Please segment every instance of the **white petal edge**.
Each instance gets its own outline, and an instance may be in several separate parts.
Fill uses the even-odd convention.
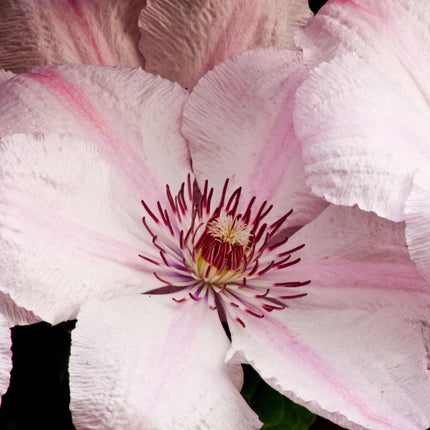
[[[11,334],[9,321],[2,315],[0,315],[0,396],[6,393],[8,389],[10,380],[10,375],[12,368]]]

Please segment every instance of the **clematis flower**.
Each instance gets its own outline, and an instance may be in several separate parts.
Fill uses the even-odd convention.
[[[177,82],[190,90],[203,74],[224,60],[251,48],[272,47],[295,49],[293,34],[298,27],[303,25],[312,14],[306,0],[233,0],[229,1],[189,0],[124,0],[120,2],[112,0],[76,0],[70,1],[48,0],[33,1],[29,0],[7,0],[2,2],[2,12],[0,20],[0,68],[20,72],[38,66],[60,63],[78,63],[108,65],[122,65],[132,67],[144,66],[146,70]]]
[[[0,237],[1,291],[35,316],[53,323],[77,317],[70,363],[71,411],[76,429],[207,428],[256,429],[262,424],[238,393],[243,375],[239,363],[250,363],[271,386],[319,414],[351,429],[426,429],[430,420],[429,341],[429,287],[410,261],[404,242],[404,226],[355,209],[329,205],[312,195],[304,183],[304,173],[292,119],[293,95],[306,76],[299,52],[270,50],[250,51],[220,65],[202,79],[191,94],[171,82],[139,70],[75,65],[36,69],[10,79],[0,87],[1,183]]]
[[[430,18],[430,5],[426,2],[411,0],[381,1],[354,0],[350,1],[329,1],[302,32],[298,34],[296,40],[303,49],[305,62],[313,68],[308,79],[297,94],[296,129],[302,143],[308,183],[315,193],[334,203],[349,205],[357,204],[362,208],[394,221],[406,220],[406,233],[408,246],[411,256],[424,276],[430,281],[430,194],[429,85],[428,81],[430,36],[427,24]]]

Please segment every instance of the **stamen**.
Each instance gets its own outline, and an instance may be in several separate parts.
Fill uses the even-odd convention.
[[[289,238],[286,237],[274,243],[273,238],[285,224],[292,211],[286,213],[276,221],[268,221],[267,217],[274,207],[265,201],[253,212],[257,197],[253,196],[243,206],[241,186],[228,194],[229,179],[225,180],[218,205],[211,207],[214,191],[206,180],[201,194],[194,190],[190,174],[186,181],[182,184],[177,194],[173,195],[170,187],[166,185],[167,208],[163,207],[161,200],[156,202],[156,213],[142,200],[142,204],[147,216],[151,217],[155,224],[148,223],[146,216],[142,217],[142,223],[158,253],[157,257],[151,258],[139,253],[139,257],[160,268],[153,272],[154,277],[161,283],[161,287],[157,289],[157,293],[176,294],[172,298],[176,303],[193,302],[204,303],[212,310],[218,309],[219,314],[245,327],[244,315],[260,318],[264,318],[265,313],[288,308],[283,301],[304,298],[308,293],[291,294],[290,288],[298,288],[308,285],[311,281],[297,281],[289,279],[288,267],[300,262],[300,258],[291,259],[292,254],[302,249],[304,244],[285,251],[282,249]]]

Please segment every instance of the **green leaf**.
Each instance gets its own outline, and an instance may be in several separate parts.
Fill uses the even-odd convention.
[[[253,410],[258,414],[260,419],[264,423],[263,430],[308,430],[316,416],[303,407],[293,402],[266,384],[250,365],[243,365],[245,378],[242,390],[242,394],[245,399]]]

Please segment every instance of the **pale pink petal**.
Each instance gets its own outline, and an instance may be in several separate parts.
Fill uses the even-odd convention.
[[[0,395],[5,394],[8,389],[10,380],[10,374],[12,367],[11,334],[8,321],[3,315],[0,315]],[[1,404],[1,398],[0,401]]]
[[[336,204],[351,205],[358,204],[362,209],[375,212],[379,215],[397,221],[404,220],[404,203],[409,192],[414,171],[419,167],[428,163],[430,152],[428,141],[430,134],[430,112],[425,94],[409,81],[397,82],[387,71],[381,72],[376,68],[366,63],[354,54],[349,54],[318,66],[310,73],[309,77],[297,92],[297,102],[294,114],[296,131],[302,145],[307,182],[315,193]]]
[[[145,69],[177,82],[190,90],[205,73],[219,63],[248,49],[273,46],[294,49],[293,33],[300,26],[304,25],[312,14],[305,0],[249,0],[245,1],[233,0],[228,1],[218,0],[214,1],[204,0],[148,0],[139,18],[139,25],[142,35],[139,46],[145,58]]]
[[[9,327],[13,327],[17,325],[27,325],[37,323],[42,321],[42,318],[38,317],[34,313],[16,305],[16,303],[11,299],[9,295],[4,293],[0,291],[0,313],[5,319]]]
[[[289,301],[290,307],[306,309],[340,309],[351,308],[365,310],[376,310],[382,307],[390,306],[398,308],[413,318],[426,318],[430,311],[430,285],[420,274],[411,260],[407,250],[404,232],[404,223],[395,223],[355,208],[341,207],[332,205],[313,221],[305,226],[292,236],[285,246],[293,248],[304,243],[305,247],[297,253],[296,257],[300,257],[301,261],[289,268],[289,278],[282,281],[299,281],[311,280],[311,284],[294,290],[296,292],[307,293],[307,297]]]
[[[11,71],[6,71],[2,69],[0,69],[0,85],[2,84],[14,76],[15,76],[14,73],[10,72]]]
[[[132,206],[124,208],[121,204],[124,200],[120,194],[128,194],[128,189],[109,164],[102,160],[96,147],[66,135],[17,135],[1,139],[0,154],[1,178],[0,207],[0,279],[1,291],[9,296],[19,306],[33,312],[44,320],[54,323],[75,318],[80,305],[90,297],[104,297],[142,292],[149,288],[144,282],[153,278],[147,264],[139,256],[152,244],[141,221],[144,212],[139,200]]]
[[[430,30],[428,26],[430,19],[430,6],[428,2],[419,0],[349,0],[331,0],[321,9],[314,18],[310,19],[306,27],[296,33],[295,39],[298,45],[303,49],[305,64],[314,65],[351,51],[355,52],[367,62],[374,65],[393,79],[415,85],[428,97],[430,93],[430,84],[428,78],[428,72],[430,65]]]
[[[421,273],[430,281],[430,169],[428,166],[420,170],[415,175],[411,192],[407,199],[405,208],[406,226],[406,236],[409,250],[412,259],[416,264]]]
[[[77,430],[103,429],[128,430],[155,429],[159,430],[208,428],[216,430],[257,429],[261,424],[255,414],[247,405],[228,376],[230,366],[224,360],[229,343],[216,312],[210,311],[206,305],[201,303],[180,304],[173,302],[169,296],[143,296],[118,298],[107,302],[91,302],[84,306],[79,315],[77,326],[72,335],[72,347],[70,363],[71,409],[74,424]]]
[[[143,198],[154,204],[165,191],[165,186],[168,182],[175,193],[190,171],[189,151],[180,131],[183,105],[187,97],[187,92],[175,84],[159,77],[155,77],[139,69],[133,69],[75,65],[64,65],[34,70],[14,77],[0,87],[0,136],[17,133],[51,132],[73,134],[99,147],[104,160],[117,170],[127,185],[127,193],[121,193],[135,203]]]
[[[145,2],[144,0],[128,0],[119,2],[114,0],[37,0],[6,0],[2,2],[0,25],[0,67],[19,72],[38,66],[57,63],[79,63],[109,65],[123,65],[134,67],[143,65],[143,59],[138,49],[139,34],[138,25],[138,15]]]
[[[295,401],[304,405],[312,411],[327,418],[348,429],[395,430],[422,430],[430,426],[430,390],[428,345],[429,331],[428,319],[420,323],[414,323],[404,318],[397,308],[385,308],[375,312],[351,309],[323,310],[292,309],[276,312],[263,320],[244,314],[245,328],[237,324],[232,325],[232,346],[229,356],[234,360],[246,360],[274,387]]]
[[[252,196],[256,196],[255,208],[267,200],[276,206],[270,216],[275,218],[294,208],[294,212],[289,221],[291,225],[304,224],[322,210],[324,203],[312,195],[305,182],[299,144],[295,136],[292,115],[295,91],[306,75],[299,52],[284,50],[267,49],[246,52],[218,66],[204,77],[195,88],[185,106],[183,132],[190,145],[194,171],[201,188],[206,180],[220,192],[225,180],[229,176],[231,189],[243,186],[242,204],[246,206]]]

